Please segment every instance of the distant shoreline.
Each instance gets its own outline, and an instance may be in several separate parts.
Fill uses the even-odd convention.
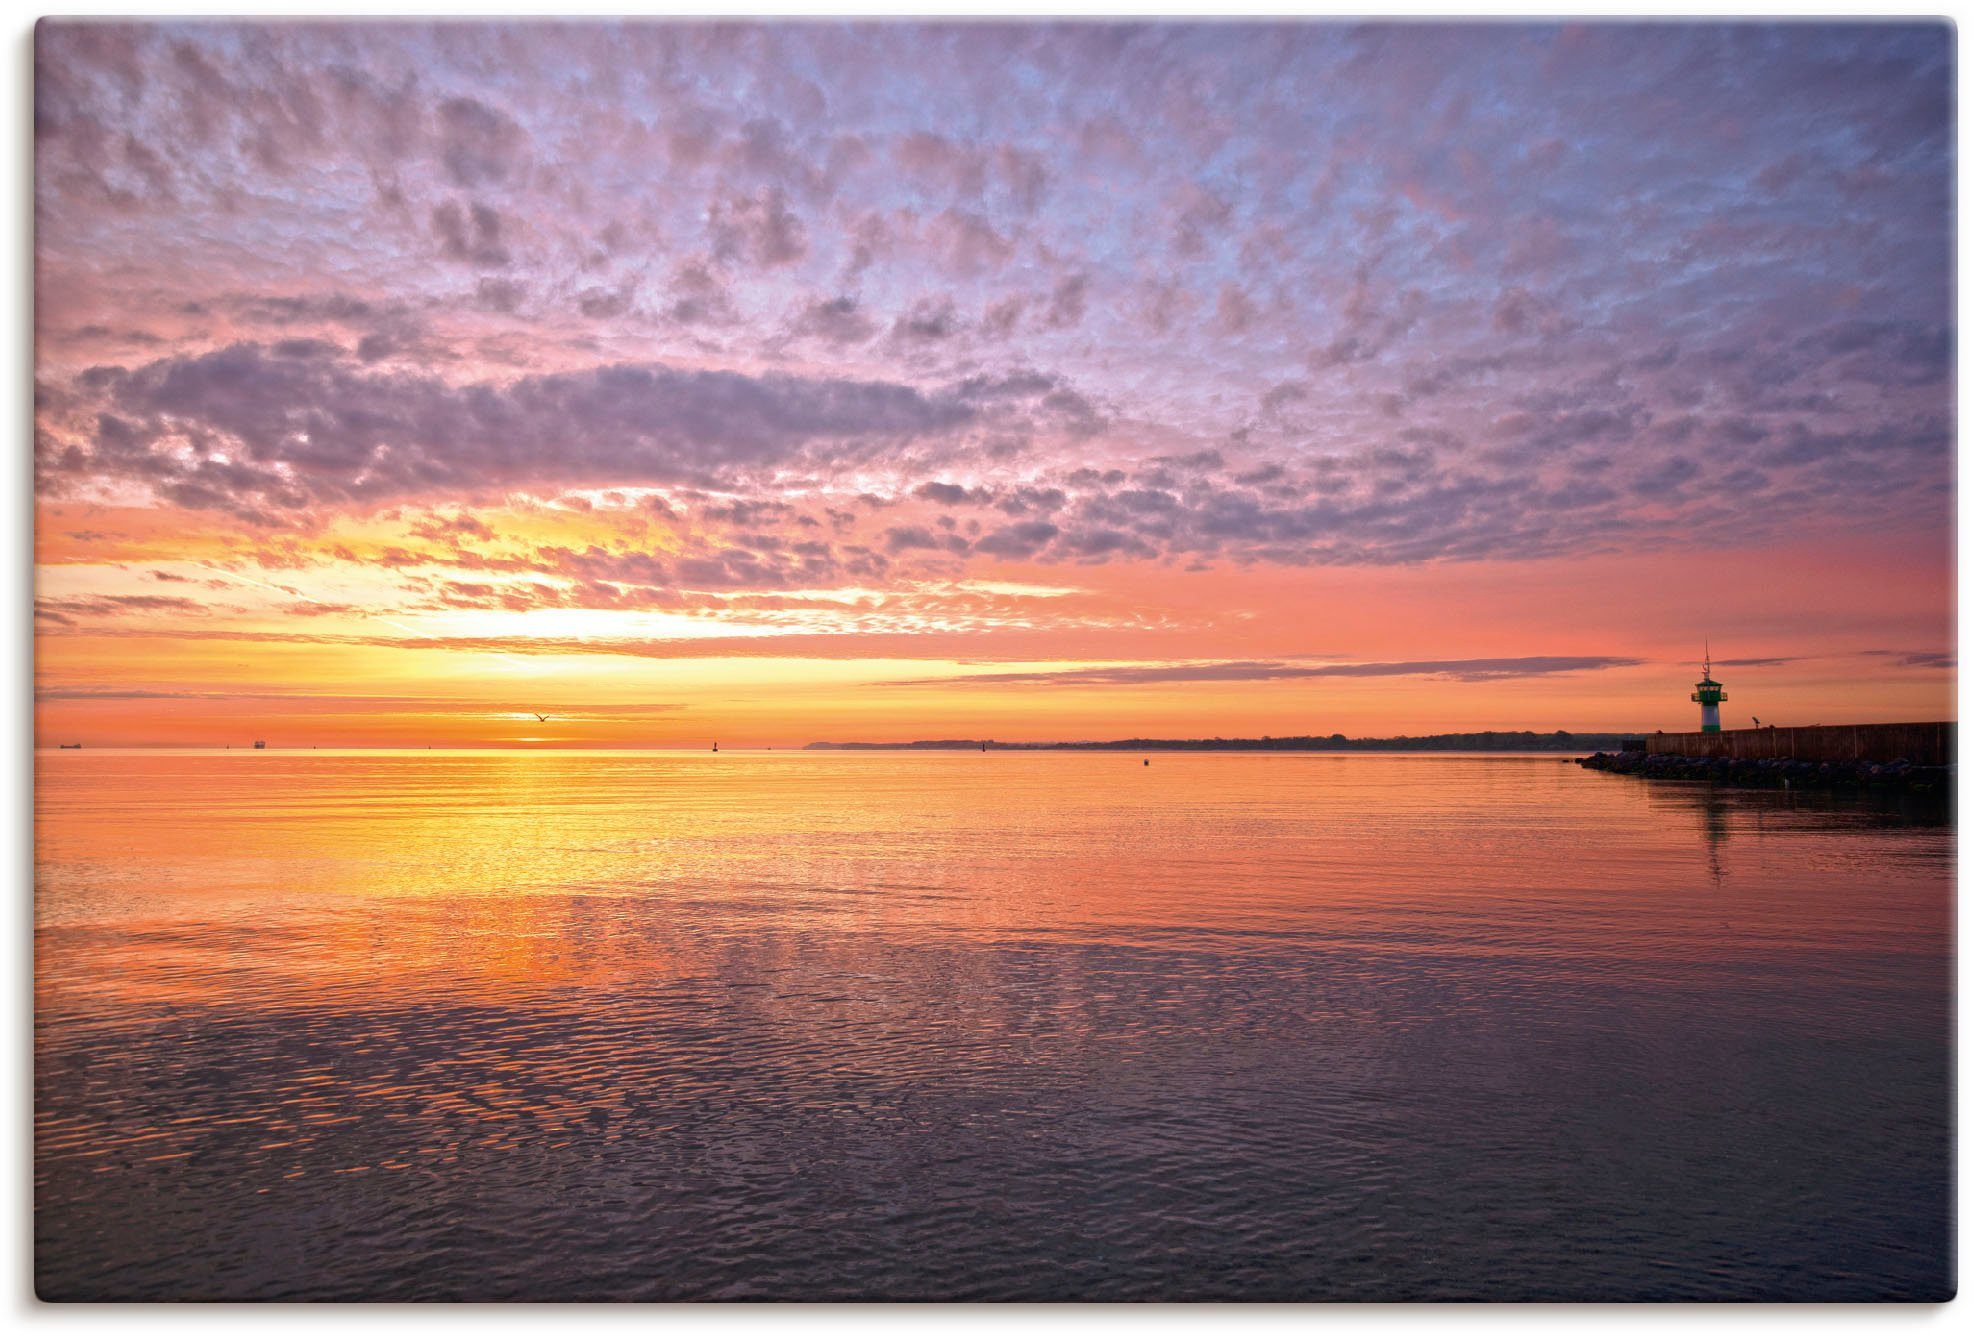
[[[1053,742],[1002,742],[989,739],[949,739],[902,742],[810,742],[804,750],[1025,751],[1278,751],[1311,752],[1387,751],[1512,752],[1561,753],[1618,749],[1623,741],[1643,734],[1521,731],[1435,734],[1414,737],[1350,738],[1343,735],[1246,738],[1178,739],[1139,739]]]
[[[1036,742],[1007,742],[990,739],[933,739],[898,742],[820,741],[799,745],[731,745],[721,749],[736,753],[862,752],[871,751],[956,752],[1002,751],[1039,752],[1404,752],[1582,754],[1617,750],[1626,739],[1634,741],[1643,734],[1520,731],[1440,734],[1378,738],[1350,738],[1343,735],[1247,738],[1145,739]],[[459,743],[437,746],[342,743],[269,745],[264,751],[239,745],[176,743],[90,743],[85,745],[36,745],[34,753],[130,751],[233,753],[255,756],[366,752],[418,755],[470,752],[578,753],[690,753],[710,750],[707,745],[517,745],[509,743]]]

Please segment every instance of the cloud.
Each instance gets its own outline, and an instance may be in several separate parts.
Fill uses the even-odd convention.
[[[449,716],[483,717],[490,712],[514,712],[496,705],[445,696],[339,694],[335,693],[240,690],[179,690],[142,688],[42,687],[35,691],[36,702],[171,701],[197,703],[251,702],[278,705],[281,715],[371,715],[414,712],[436,717]],[[688,707],[682,702],[625,702],[557,712],[552,718],[559,723],[631,719],[681,712]]]
[[[976,550],[986,555],[1011,559],[1032,559],[1060,535],[1061,531],[1055,524],[1042,520],[1027,520],[1000,528],[979,539],[975,546]]]
[[[1188,682],[1229,682],[1410,676],[1443,678],[1469,682],[1556,675],[1637,666],[1644,660],[1612,656],[1536,657],[1395,662],[1305,664],[1274,661],[1239,661],[1118,666],[981,674],[880,683],[904,686],[940,686],[984,684],[1058,686],[1138,686]]]
[[[817,338],[829,344],[842,345],[865,342],[875,335],[878,327],[853,296],[838,296],[830,299],[812,301],[803,309],[794,322],[793,331],[797,336]]]
[[[476,298],[479,305],[488,310],[503,313],[513,313],[525,298],[527,290],[524,285],[514,280],[488,277],[480,279],[476,291]]]
[[[856,658],[944,661],[978,640],[973,632],[940,626],[929,630],[908,620],[850,633],[840,625],[827,628],[768,633],[706,634],[682,637],[517,634],[513,635],[365,634],[193,627],[167,630],[112,626],[91,634],[140,641],[166,639],[188,643],[279,644],[368,647],[422,653],[478,653],[538,657],[620,657],[655,660],[733,658],[804,660],[844,656],[847,647],[854,643]]]
[[[894,322],[890,336],[895,340],[908,343],[933,343],[952,338],[960,329],[960,320],[951,297],[929,298],[920,298]]]
[[[169,358],[130,370],[102,370],[92,380],[107,399],[88,443],[43,461],[51,473],[143,481],[177,505],[268,515],[321,503],[376,502],[432,494],[555,485],[706,482],[795,461],[811,446],[853,456],[923,439],[954,436],[980,418],[982,411],[954,396],[872,381],[688,370],[657,364],[614,364],[583,371],[454,386],[428,376],[382,374],[330,357],[287,358],[245,343],[195,357]]]
[[[441,251],[447,259],[476,266],[498,268],[509,264],[510,254],[503,240],[503,220],[496,208],[476,200],[463,207],[460,201],[448,200],[433,208],[430,227],[440,243]]]
[[[578,295],[577,307],[582,315],[591,319],[606,320],[620,316],[632,307],[632,294],[628,289],[610,290],[602,288],[591,288]]]
[[[709,218],[708,231],[715,254],[723,259],[741,259],[763,268],[778,268],[800,260],[807,252],[806,227],[789,208],[783,190],[773,186],[750,196],[730,192],[717,202]]]
[[[980,494],[959,485],[934,481],[929,481],[915,488],[912,494],[922,499],[929,500],[941,505],[956,505],[980,498]]]
[[[933,219],[929,231],[937,255],[956,277],[976,278],[999,270],[1013,258],[1017,249],[1015,241],[1001,232],[986,218],[972,211],[948,209]]]
[[[526,148],[526,135],[512,119],[500,111],[470,97],[452,97],[441,102],[436,109],[439,155],[449,177],[455,184],[468,189],[504,182],[515,170],[516,160]]]
[[[1088,274],[1076,273],[1065,277],[1056,283],[1050,295],[1045,318],[1046,324],[1053,328],[1070,328],[1081,324],[1087,307],[1089,281]]]
[[[1957,655],[1951,652],[1922,651],[1869,650],[1862,652],[1863,656],[1889,658],[1893,660],[1896,666],[1930,669],[1954,669],[1957,665]]]
[[[73,624],[76,617],[115,617],[133,613],[170,613],[178,615],[203,615],[213,610],[210,606],[193,599],[172,595],[107,594],[38,598],[35,604],[36,616],[62,624]]]
[[[37,264],[53,318],[38,332],[40,480],[50,496],[135,496],[257,525],[398,501],[580,487],[718,485],[756,502],[837,485],[898,511],[813,560],[836,570],[883,559],[903,579],[921,562],[1331,564],[1550,559],[1761,542],[1829,525],[1951,532],[1953,44],[1941,24],[896,26],[721,25],[93,24],[54,20],[36,30]],[[757,545],[808,540],[787,516],[755,531],[752,560],[693,549],[709,577],[800,578],[801,561]]]

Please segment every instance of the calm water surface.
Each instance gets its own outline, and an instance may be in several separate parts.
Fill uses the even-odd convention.
[[[79,753],[38,757],[36,1270],[43,1298],[1940,1298],[1949,1294],[1952,829],[1904,814],[1584,772],[1555,758],[1327,755],[918,754]]]

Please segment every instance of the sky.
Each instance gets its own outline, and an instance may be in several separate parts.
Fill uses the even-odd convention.
[[[36,717],[40,745],[739,746],[951,736],[1008,740],[1695,728],[1698,661],[1710,646],[1727,727],[1953,718],[1953,36],[1948,25],[1782,25],[98,23],[43,21],[35,33]]]

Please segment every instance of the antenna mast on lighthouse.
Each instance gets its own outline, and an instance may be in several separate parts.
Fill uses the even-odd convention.
[[[1701,705],[1701,732],[1720,732],[1719,706],[1727,697],[1721,684],[1713,680],[1711,674],[1710,641],[1705,643],[1702,680],[1697,683],[1691,699]]]

